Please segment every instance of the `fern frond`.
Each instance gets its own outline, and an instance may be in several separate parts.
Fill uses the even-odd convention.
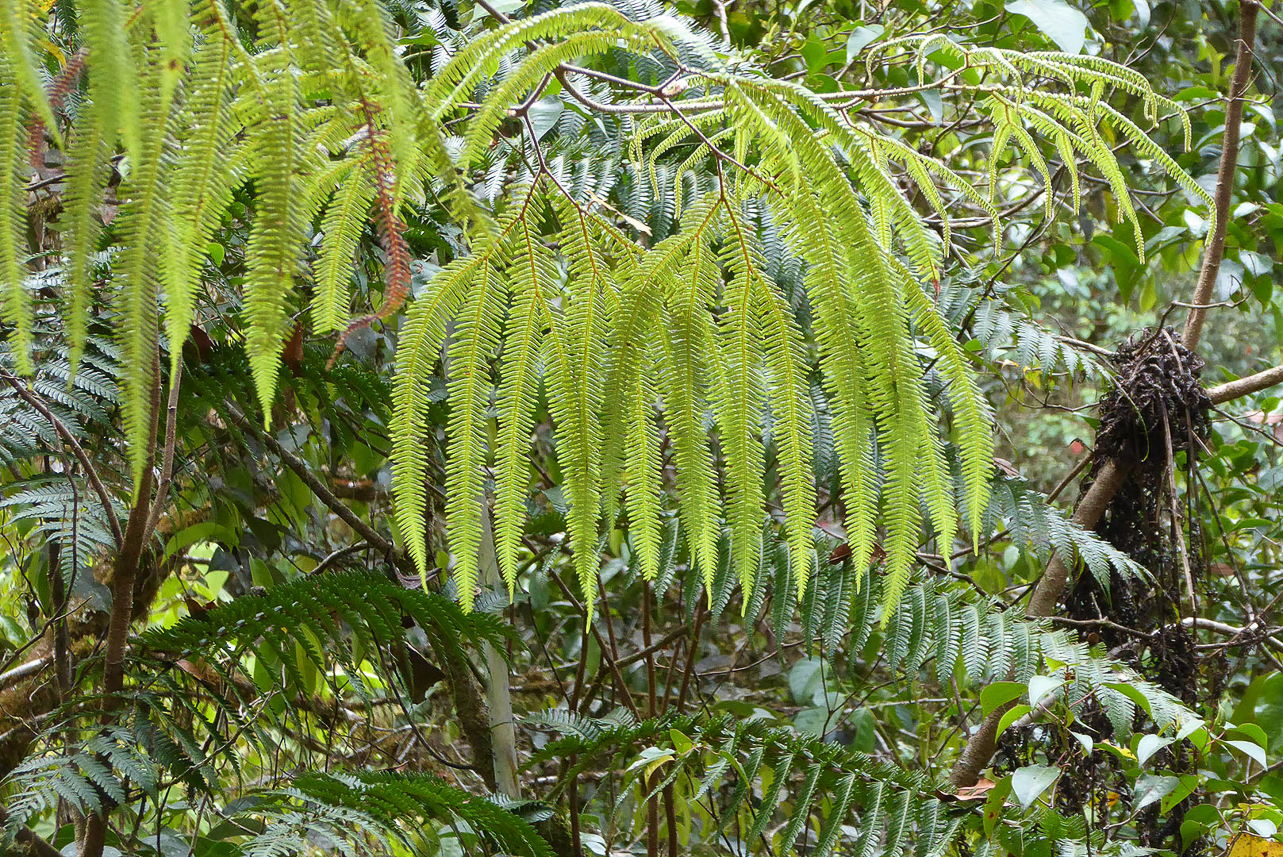
[[[215,19],[205,24],[205,38],[193,61],[185,108],[188,124],[182,131],[182,153],[172,180],[173,227],[165,235],[162,265],[166,304],[166,323],[171,359],[171,373],[176,370],[191,322],[194,293],[198,286],[203,256],[240,177],[235,165],[235,126],[231,112],[233,46]]]
[[[85,42],[89,47],[88,60],[92,109],[99,112],[105,125],[105,135],[109,145],[118,137],[131,155],[138,156],[142,152],[144,119],[136,96],[143,78],[135,64],[135,53],[130,43],[126,12],[121,0],[88,0],[77,8],[79,25],[84,28]]]
[[[390,428],[395,440],[391,457],[393,471],[392,486],[396,498],[395,517],[398,530],[414,563],[426,580],[427,556],[425,532],[428,456],[423,440],[430,426],[428,411],[430,403],[428,379],[432,376],[440,358],[448,321],[464,298],[469,280],[479,261],[475,256],[454,262],[435,277],[424,294],[414,301],[402,326],[397,354],[397,373],[393,396],[393,415]]]
[[[812,568],[813,551],[811,535],[815,520],[816,490],[812,468],[813,440],[811,429],[813,419],[803,361],[801,335],[792,311],[775,283],[759,278],[757,284],[765,360],[769,375],[768,388],[773,419],[772,439],[777,447],[792,576],[798,592],[804,591]],[[750,585],[743,588],[746,593],[752,591]]]
[[[454,579],[464,610],[471,610],[477,576],[481,538],[481,504],[485,503],[486,425],[492,387],[489,368],[500,339],[499,325],[506,298],[502,281],[495,269],[496,259],[488,255],[476,268],[468,285],[467,293],[448,351],[448,382],[451,410],[447,431],[449,450],[446,464],[447,530],[455,560]]]
[[[273,56],[282,66],[271,70],[261,95],[263,114],[255,126],[251,144],[260,155],[253,172],[258,194],[258,209],[252,223],[246,254],[247,269],[245,307],[249,325],[245,342],[256,394],[268,420],[276,387],[283,341],[289,330],[287,309],[299,260],[301,242],[303,130],[300,126],[298,86],[289,63],[288,47],[290,43],[282,6],[266,2],[256,10],[265,42],[276,45]]]
[[[88,331],[89,311],[92,304],[90,257],[100,230],[93,214],[93,207],[107,179],[107,149],[100,112],[91,108],[79,124],[69,142],[67,188],[64,198],[64,215],[66,222],[66,237],[64,247],[67,257],[67,276],[70,295],[70,306],[67,317],[68,337],[71,344],[70,361],[73,373],[79,365]]]
[[[633,547],[638,556],[643,577],[650,581],[658,571],[660,543],[660,469],[662,465],[658,431],[655,421],[656,387],[649,371],[655,352],[654,333],[661,305],[662,289],[644,280],[634,279],[623,290],[609,344],[610,364],[607,371],[604,395],[605,415],[603,481],[612,500],[618,465],[622,462],[627,484],[625,498]],[[612,519],[608,505],[607,520]]]
[[[0,179],[5,183],[0,198],[0,289],[2,293],[4,321],[16,329],[11,346],[19,373],[26,375],[32,371],[30,350],[32,341],[30,300],[25,282],[26,240],[26,179],[20,168],[26,136],[24,132],[22,91],[16,65],[18,54],[6,49],[0,60]],[[10,29],[17,24],[11,17],[19,14],[15,4],[5,4],[4,44],[25,36]]]
[[[979,540],[985,510],[988,504],[989,477],[994,451],[990,409],[977,384],[963,352],[956,339],[918,284],[905,276],[905,298],[907,307],[919,329],[925,334],[938,358],[937,368],[949,383],[948,392],[958,434],[959,455],[961,459],[964,491],[962,509],[964,518],[974,540]],[[947,550],[950,542],[945,534],[941,532],[942,549]]]
[[[717,564],[717,545],[720,529],[720,506],[705,425],[706,395],[718,372],[707,363],[718,359],[708,312],[717,291],[720,274],[709,237],[720,200],[706,199],[689,208],[686,214],[683,231],[659,244],[643,261],[638,276],[665,280],[672,285],[666,290],[663,332],[663,371],[659,381],[673,450],[679,513],[694,566],[709,589]]]
[[[326,210],[320,254],[316,270],[316,289],[311,308],[313,330],[318,333],[327,333],[345,327],[348,313],[348,282],[351,277],[356,247],[366,223],[369,210],[375,196],[371,170],[362,158],[337,172],[333,181],[325,181],[326,185],[335,187],[333,198]]]
[[[602,459],[600,413],[603,392],[606,333],[605,302],[616,290],[611,271],[592,237],[590,223],[582,209],[567,203],[557,212],[562,225],[558,240],[568,259],[568,280],[562,299],[562,312],[553,316],[548,344],[553,394],[551,406],[557,440],[557,453],[570,506],[568,518],[571,548],[590,621],[597,595],[597,537],[602,487],[600,483]]]
[[[9,97],[16,108],[25,100],[43,127],[56,141],[60,141],[59,128],[41,78],[33,44],[40,31],[35,24],[39,19],[38,8],[28,0],[16,0],[0,6],[0,44],[6,57],[1,80],[14,89]]]
[[[269,795],[267,805],[253,809],[253,814],[266,814],[270,820],[267,830],[247,844],[246,854],[301,854],[314,850],[307,835],[310,825],[318,825],[339,841],[352,841],[364,850],[364,843],[356,836],[363,827],[409,847],[414,840],[410,831],[424,821],[450,825],[463,824],[496,852],[523,857],[553,857],[550,846],[525,819],[492,801],[471,794],[431,774],[403,774],[387,772],[309,773],[295,778],[288,787]]]
[[[131,200],[122,209],[120,230],[126,241],[120,264],[116,272],[122,321],[119,338],[123,354],[124,423],[133,483],[138,491],[144,468],[148,466],[149,442],[158,408],[159,318],[158,313],[159,259],[154,249],[171,229],[172,211],[166,188],[167,143],[171,124],[171,102],[159,88],[149,85],[140,120],[146,133],[146,144],[139,153],[139,161],[132,172],[129,185]]]
[[[723,213],[729,224],[720,260],[731,275],[724,288],[726,309],[717,330],[718,370],[714,378],[713,402],[725,464],[726,512],[731,541],[731,570],[739,579],[748,592],[762,555],[761,534],[765,500],[763,486],[764,452],[761,429],[765,391],[762,371],[761,328],[756,302],[763,259],[741,218],[728,211],[733,203],[723,202]]]
[[[279,661],[288,670],[297,673],[298,652],[320,670],[327,670],[326,653],[345,659],[354,642],[369,652],[405,639],[403,616],[411,617],[435,639],[452,641],[455,648],[464,640],[474,645],[505,642],[509,631],[496,616],[484,612],[466,613],[463,607],[439,595],[416,588],[409,589],[376,573],[360,570],[307,577],[271,588],[261,595],[242,596],[196,617],[183,618],[168,628],[150,630],[139,637],[145,650],[175,657],[235,663],[247,651]]]
[[[508,287],[513,297],[504,338],[498,398],[498,432],[495,449],[495,499],[494,512],[496,549],[499,565],[511,595],[515,588],[517,572],[516,557],[524,525],[524,510],[530,471],[526,456],[533,424],[540,377],[540,355],[550,317],[549,305],[558,291],[559,276],[553,256],[522,223],[513,242],[514,263],[508,269]]]
[[[636,23],[605,3],[582,3],[514,21],[471,38],[431,82],[424,92],[423,100],[433,118],[439,118],[472,95],[474,89],[494,68],[500,58],[524,43],[558,39],[595,30],[621,39],[643,43],[662,50],[672,50],[672,43],[661,28]]]

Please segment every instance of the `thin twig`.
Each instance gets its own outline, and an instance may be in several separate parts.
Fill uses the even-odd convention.
[[[168,398],[164,447],[162,457],[162,468],[155,498],[144,529],[144,541],[148,538],[155,529],[168,494],[172,479],[176,440],[176,426],[179,394],[182,376],[183,363],[179,359],[170,380],[170,389]]]

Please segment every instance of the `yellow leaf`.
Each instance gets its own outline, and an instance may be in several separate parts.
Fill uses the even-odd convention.
[[[1283,843],[1259,837],[1249,833],[1242,833],[1234,840],[1227,857],[1283,857]]]

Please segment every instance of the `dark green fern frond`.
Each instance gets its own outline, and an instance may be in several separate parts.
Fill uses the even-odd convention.
[[[328,838],[355,846],[363,853],[372,844],[361,838],[360,833],[380,833],[409,848],[413,848],[414,834],[425,822],[451,827],[463,824],[490,852],[525,857],[553,857],[550,846],[525,819],[495,802],[470,794],[433,775],[361,772],[337,773],[304,775],[293,779],[288,787],[268,794],[265,803],[247,812],[246,816],[267,816],[268,828],[245,845],[246,854],[281,854],[310,853],[314,847],[307,834],[314,830],[325,832]]]
[[[302,643],[300,651],[319,668],[326,669],[322,650],[345,652],[349,647],[348,635],[367,652],[405,638],[404,616],[411,617],[433,637],[452,641],[455,648],[465,641],[473,645],[506,640],[508,630],[495,616],[485,613],[465,614],[460,606],[440,596],[417,588],[409,589],[367,570],[309,576],[268,590],[264,594],[243,596],[196,617],[186,617],[168,628],[148,631],[139,638],[143,649],[175,658],[208,658],[218,653],[234,660],[253,646],[260,657],[271,656],[288,670],[296,670],[294,640]],[[308,640],[329,642],[321,649]]]
[[[778,853],[788,853],[805,825],[814,818],[819,834],[818,845],[828,854],[841,843],[860,854],[862,845],[872,852],[884,841],[893,846],[912,839],[929,853],[942,853],[957,837],[964,812],[950,812],[923,777],[833,743],[757,720],[737,721],[728,717],[663,717],[636,724],[601,724],[597,734],[573,734],[552,741],[534,756],[535,761],[574,754],[580,759],[566,774],[572,774],[596,764],[622,770],[643,748],[652,747],[671,756],[647,789],[636,765],[628,778],[645,800],[684,774],[701,782],[696,797],[715,800],[722,830],[735,823],[762,836],[773,825],[768,844]],[[736,786],[728,790],[726,780],[733,778]]]

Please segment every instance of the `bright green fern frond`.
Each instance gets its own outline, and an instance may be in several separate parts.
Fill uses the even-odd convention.
[[[481,504],[485,503],[485,478],[487,419],[491,396],[490,364],[498,344],[505,303],[504,284],[495,269],[496,259],[488,257],[476,267],[467,287],[467,296],[459,314],[448,352],[449,365],[447,372],[451,408],[447,432],[449,446],[446,466],[447,528],[451,549],[456,561],[454,577],[461,604],[470,612],[473,603],[481,539]]]
[[[594,30],[609,34],[614,38],[647,43],[649,47],[672,51],[671,42],[660,27],[635,23],[609,5],[602,3],[584,3],[556,9],[527,18],[516,20],[470,39],[468,43],[432,81],[424,93],[424,102],[434,118],[439,118],[459,103],[470,98],[476,86],[487,76],[493,74],[500,59],[509,52],[529,42],[560,39]]]
[[[232,44],[215,19],[207,22],[204,42],[194,58],[184,114],[188,124],[182,130],[182,154],[172,181],[173,226],[164,237],[162,265],[166,304],[166,326],[173,369],[177,367],[192,318],[193,297],[198,286],[205,251],[240,178],[235,149],[236,128],[231,113]]]
[[[87,109],[69,142],[67,189],[64,196],[64,217],[66,225],[64,248],[67,258],[67,276],[71,299],[67,320],[68,336],[71,344],[70,361],[73,373],[78,368],[84,349],[92,300],[90,274],[90,257],[101,229],[94,215],[94,207],[109,174],[107,167],[108,150],[103,137],[104,130],[100,109]]]
[[[170,128],[170,103],[157,88],[150,88],[142,110],[142,120],[146,141],[129,181],[129,204],[122,206],[120,231],[125,240],[125,250],[117,271],[121,320],[119,339],[123,354],[124,419],[134,490],[139,490],[144,468],[152,464],[147,460],[158,404],[159,319],[158,314],[159,259],[154,249],[171,228],[172,212],[166,188],[166,145]]]
[[[431,424],[428,411],[430,405],[429,382],[440,357],[448,323],[457,313],[483,268],[493,270],[501,267],[500,256],[509,240],[516,241],[520,230],[530,228],[526,218],[520,215],[527,210],[532,188],[518,190],[514,206],[500,221],[495,231],[485,236],[471,255],[453,262],[433,278],[426,293],[413,302],[401,331],[397,354],[398,365],[393,393],[393,417],[390,425],[392,438],[393,490],[396,500],[396,524],[414,562],[426,580],[427,564],[425,529],[426,525],[428,452],[423,442]],[[495,326],[501,322],[501,316],[490,320]]]
[[[833,430],[844,489],[845,525],[854,568],[866,569],[874,546],[879,487],[873,455],[872,417],[865,390],[865,358],[856,332],[862,328],[858,306],[850,291],[848,249],[840,245],[836,231],[823,213],[823,203],[809,192],[801,192],[791,206],[779,207],[787,220],[788,234],[808,262],[806,281],[808,296],[815,309],[813,324],[820,351],[823,380],[832,400]],[[796,211],[796,220],[787,216]]]
[[[625,406],[628,422],[625,462],[627,476],[626,503],[629,519],[629,531],[634,549],[638,555],[641,572],[646,579],[653,579],[659,570],[661,529],[660,508],[662,455],[660,449],[659,434],[655,419],[656,390],[649,368],[653,363],[655,351],[648,334],[642,341],[639,356],[647,367],[632,386]]]
[[[246,338],[246,348],[258,400],[269,420],[281,361],[282,344],[289,332],[289,302],[301,250],[304,190],[302,186],[303,132],[300,121],[298,88],[285,46],[290,43],[282,9],[273,3],[262,3],[257,12],[265,38],[269,34],[278,46],[272,58],[282,66],[269,69],[260,121],[256,124],[251,142],[258,155],[253,172],[259,199],[248,242],[245,308],[249,323]]]
[[[815,521],[816,490],[812,462],[813,449],[812,416],[800,331],[791,308],[775,283],[759,277],[757,281],[760,320],[772,415],[772,438],[776,447],[789,547],[790,567],[797,592],[804,592],[810,575],[813,552],[811,536]],[[743,591],[751,592],[751,582]]]
[[[604,359],[607,329],[605,310],[607,294],[616,291],[612,273],[595,243],[588,215],[581,209],[563,200],[558,203],[558,216],[562,227],[557,240],[567,258],[569,279],[562,299],[562,312],[553,316],[546,363],[554,393],[550,400],[557,440],[557,454],[570,507],[568,518],[571,549],[590,620],[596,598],[599,559],[596,549],[602,487],[600,482],[602,461],[601,410],[604,381]]]
[[[337,6],[340,17],[346,21],[364,58],[375,69],[374,84],[382,124],[387,129],[392,159],[397,168],[397,179],[414,174],[416,161],[421,157],[418,135],[423,108],[416,87],[400,55],[403,47],[397,44],[396,29],[383,2],[376,0],[350,0]],[[403,193],[403,181],[397,180],[393,198],[399,200]]]
[[[906,302],[915,324],[925,335],[938,357],[937,369],[948,382],[948,393],[958,435],[957,443],[961,460],[964,491],[962,507],[963,517],[974,540],[979,538],[989,498],[989,474],[992,464],[994,445],[990,411],[957,340],[919,285],[906,277],[904,286]]]
[[[4,56],[0,56],[0,179],[5,183],[0,198],[0,284],[4,320],[15,328],[11,349],[15,355],[18,370],[24,375],[32,372],[30,302],[25,283],[26,240],[25,236],[26,204],[25,178],[19,170],[26,138],[20,85],[13,55],[7,49]],[[17,14],[13,4],[6,4],[5,16]],[[19,35],[7,33],[12,22],[5,20],[6,40]]]
[[[348,282],[351,278],[356,247],[368,220],[369,211],[375,196],[375,176],[367,158],[362,158],[337,176],[337,186],[324,218],[320,257],[316,267],[316,289],[311,308],[313,330],[318,333],[327,333],[346,327],[349,301]]]
[[[24,102],[31,107],[44,128],[56,141],[60,140],[59,127],[41,79],[34,43],[36,38],[44,34],[37,24],[40,19],[40,9],[30,0],[12,0],[0,6],[0,45],[5,56],[2,79],[5,86],[13,86],[15,90],[8,96],[16,107]]]
[[[494,132],[509,113],[512,104],[521,102],[525,94],[539,86],[541,81],[560,65],[582,56],[607,53],[621,44],[638,52],[654,46],[653,39],[643,33],[587,31],[567,36],[565,40],[537,49],[521,62],[486,99],[483,106],[469,122],[462,158],[463,165],[478,161],[485,149],[491,145]]]
[[[659,321],[663,285],[648,278],[633,277],[620,296],[609,343],[610,358],[603,399],[605,416],[603,478],[609,504],[614,499],[616,475],[621,465],[627,481],[626,502],[629,518],[629,530],[644,578],[651,579],[658,571],[660,539],[659,501],[661,460],[658,431],[655,421],[656,387],[650,370],[655,353],[656,326]],[[608,504],[608,521],[613,517]]]
[[[428,452],[423,440],[429,429],[429,382],[440,359],[448,321],[462,301],[482,254],[457,261],[438,274],[428,286],[427,291],[413,302],[401,329],[397,354],[397,370],[393,396],[393,417],[390,424],[393,447],[391,458],[393,470],[392,485],[396,500],[395,513],[397,527],[421,576],[427,572],[426,527]]]
[[[520,224],[513,245],[513,261],[507,272],[512,301],[504,337],[498,398],[498,433],[495,450],[495,496],[494,513],[496,550],[500,569],[511,593],[515,588],[517,572],[516,556],[523,529],[530,468],[527,459],[541,372],[540,356],[552,300],[558,292],[560,276],[552,253],[527,232],[526,224]]]
[[[681,232],[662,243],[646,256],[641,270],[646,271],[651,260],[669,258],[680,266],[663,277],[671,286],[666,290],[663,332],[663,371],[660,377],[660,389],[673,450],[678,501],[677,506],[695,568],[709,589],[716,569],[720,523],[720,506],[705,424],[706,398],[718,372],[708,363],[717,359],[710,312],[722,276],[709,235],[721,200],[705,199],[688,209]],[[674,251],[679,245],[688,251],[684,259]]]
[[[125,5],[119,0],[88,0],[77,7],[78,23],[84,30],[85,42],[89,47],[88,65],[93,109],[100,112],[106,125],[105,136],[110,145],[119,135],[129,153],[138,156],[143,145],[143,118],[138,108],[138,95],[142,76],[134,63],[135,54],[130,44]]]
[[[737,574],[746,592],[750,590],[760,559],[765,497],[763,487],[764,453],[761,430],[765,392],[762,365],[762,336],[756,302],[763,261],[753,237],[739,216],[728,211],[732,203],[723,202],[723,214],[729,222],[721,261],[731,275],[725,287],[725,312],[720,321],[717,338],[720,372],[715,373],[713,400],[725,465],[726,511],[731,540],[731,570]]]

